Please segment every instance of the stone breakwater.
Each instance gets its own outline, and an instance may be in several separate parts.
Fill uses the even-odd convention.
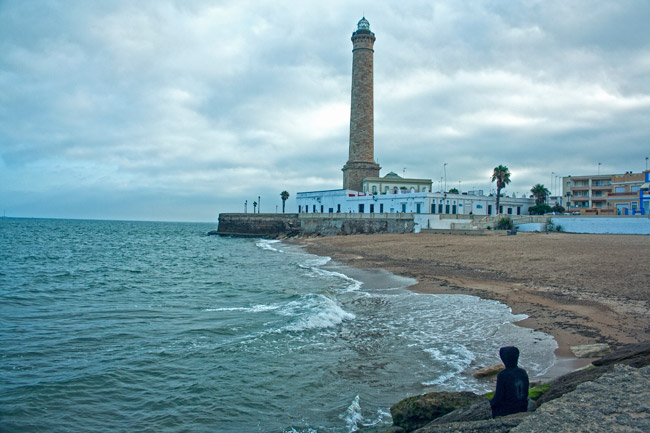
[[[280,239],[301,236],[325,236],[384,233],[412,233],[414,229],[414,216],[410,214],[325,214],[321,213],[283,214],[231,214],[221,213],[219,217],[218,229],[207,234],[240,237],[261,237],[269,239]]]

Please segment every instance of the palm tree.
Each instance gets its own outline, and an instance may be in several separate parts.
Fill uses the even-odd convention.
[[[530,191],[535,197],[535,203],[536,205],[544,203],[546,201],[546,197],[550,194],[550,192],[545,186],[541,184],[537,184],[532,187]]]
[[[254,209],[253,213],[255,214],[256,212],[256,208],[258,203],[256,202],[258,201],[254,201],[253,203]]]
[[[285,213],[285,203],[288,198],[289,198],[290,194],[285,190],[280,193],[280,194],[282,201],[282,213]]]
[[[505,188],[510,182],[510,176],[511,174],[506,166],[500,165],[494,168],[491,180],[493,183],[496,179],[497,190],[496,199],[496,209],[498,215],[500,206],[500,193],[501,189]]]

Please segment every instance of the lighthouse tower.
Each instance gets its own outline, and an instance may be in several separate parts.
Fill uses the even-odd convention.
[[[373,75],[373,59],[375,36],[370,30],[369,22],[363,17],[358,23],[357,30],[352,34],[353,52],[350,128],[349,151],[349,159],[342,169],[343,173],[343,189],[362,191],[364,177],[379,177],[380,166],[374,160]]]

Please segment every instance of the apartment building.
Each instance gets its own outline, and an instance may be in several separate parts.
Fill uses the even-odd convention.
[[[650,210],[650,193],[648,192],[650,185],[650,171],[646,171],[642,173],[635,173],[629,172],[622,175],[616,175],[612,176],[612,185],[613,191],[609,193],[607,199],[608,207],[616,210],[618,214],[648,214]]]
[[[636,214],[640,213],[648,214],[650,207],[647,203],[650,199],[647,192],[648,176],[649,170],[642,173],[607,174],[599,175],[569,176],[563,177],[562,188],[567,210],[571,212],[579,211],[585,214]]]
[[[584,176],[571,176],[563,177],[563,195],[566,199],[566,208],[570,211],[579,211],[589,209],[607,209],[607,196],[612,190],[612,175],[586,175]]]

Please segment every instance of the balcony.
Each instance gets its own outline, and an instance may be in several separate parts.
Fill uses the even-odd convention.
[[[609,185],[592,185],[592,190],[596,191],[601,190],[599,191],[607,190],[611,190],[613,186]]]
[[[587,186],[573,186],[575,187],[571,187],[571,191],[588,191],[589,189],[589,187]]]
[[[615,197],[634,196],[638,196],[638,192],[610,192],[608,195],[608,197]]]

